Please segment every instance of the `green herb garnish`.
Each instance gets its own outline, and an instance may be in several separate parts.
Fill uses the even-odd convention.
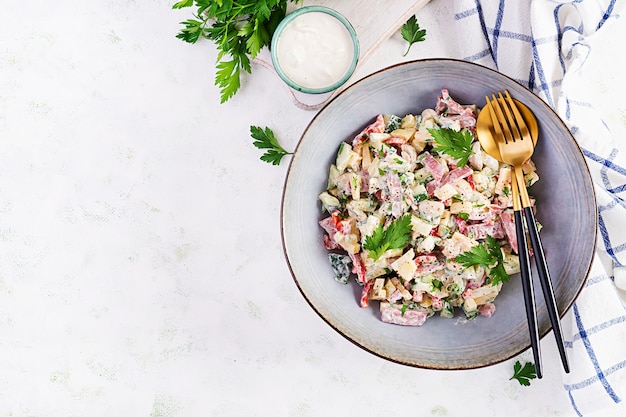
[[[473,134],[468,130],[464,129],[460,131],[456,131],[448,128],[435,128],[433,129],[428,129],[428,131],[434,139],[435,143],[432,148],[436,151],[445,153],[457,159],[457,166],[461,167],[466,165],[470,156],[474,153],[472,150]]]
[[[516,361],[514,365],[514,374],[509,380],[516,379],[521,385],[526,386],[530,386],[530,380],[537,377],[535,365],[530,362],[526,362],[523,367],[520,362]]]
[[[422,201],[424,201],[428,199],[428,195],[426,193],[422,193],[420,194],[414,195],[414,199],[416,203],[418,203]]]
[[[383,223],[379,224],[372,234],[366,237],[363,248],[369,250],[369,257],[376,261],[387,250],[404,248],[410,240],[412,231],[411,220],[411,215],[407,214],[391,222],[387,228],[384,228]]]
[[[410,49],[413,44],[425,40],[426,30],[420,28],[415,15],[412,15],[407,21],[401,28],[401,35],[409,44],[407,49],[403,56],[407,55]]]
[[[504,267],[504,261],[500,245],[495,238],[491,236],[487,236],[486,243],[475,246],[469,251],[463,253],[455,257],[455,261],[466,267],[478,265],[482,266],[488,269],[491,280],[491,284],[495,285],[501,282],[508,282],[510,278]]]
[[[465,221],[468,221],[469,217],[469,213],[464,212],[460,212],[456,214],[457,217]]]
[[[182,0],[173,5],[174,10],[195,6],[196,10],[193,18],[180,23],[184,26],[176,36],[185,42],[194,43],[201,38],[206,38],[214,42],[218,48],[215,83],[220,88],[222,104],[230,98],[240,89],[240,79],[242,70],[251,73],[250,61],[255,58],[262,48],[270,44],[273,33],[280,22],[285,17],[288,0]],[[295,3],[301,0],[289,0]]]
[[[279,165],[283,157],[292,153],[285,150],[278,142],[272,130],[268,126],[264,129],[257,126],[251,126],[250,131],[252,138],[256,140],[252,144],[259,149],[268,149],[260,158],[261,160],[275,165]]]

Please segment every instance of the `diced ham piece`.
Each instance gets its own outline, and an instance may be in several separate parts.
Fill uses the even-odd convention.
[[[448,103],[452,100],[447,89],[442,89],[441,95],[439,97],[438,95],[438,100],[435,107],[435,111],[439,114],[443,113],[443,112],[449,108]]]
[[[432,302],[432,306],[436,309],[441,309],[443,306],[443,302],[441,298],[440,297],[432,296],[431,295]]]
[[[437,181],[441,181],[445,173],[445,168],[427,151],[423,153],[424,157],[423,162],[426,169],[432,174],[433,178]]]
[[[447,111],[447,118],[458,121],[463,129],[475,126],[476,120],[476,115],[474,111],[471,107],[465,107],[460,104],[451,98],[447,89],[442,89],[442,92],[438,99],[435,109],[438,114],[441,114]]]
[[[478,280],[467,280],[466,285],[466,289],[467,295],[464,291],[463,296],[463,298],[471,297],[473,296],[472,291],[472,290],[480,287],[484,284],[486,276],[486,274],[485,274]]]
[[[467,236],[469,234],[468,230],[468,226],[466,221],[456,216],[454,216],[454,224],[459,232]]]
[[[338,249],[341,247],[335,240],[328,235],[326,233],[323,238],[323,243],[325,248],[329,250],[333,250]]]
[[[359,171],[358,174],[360,181],[361,184],[369,184],[371,176],[370,175],[369,171],[363,169]]]
[[[387,300],[392,303],[393,303],[403,298],[401,291],[397,290],[394,290],[392,294],[387,297]]]
[[[418,266],[421,265],[427,265],[435,263],[438,263],[438,259],[436,255],[430,254],[426,254],[428,255],[420,255],[415,258],[415,261]]]
[[[337,227],[341,220],[338,211],[334,211],[330,216],[323,219],[319,221],[319,225],[324,229],[331,238],[335,235],[338,231]]]
[[[446,265],[439,263],[441,264],[420,265],[417,269],[415,273],[416,276],[419,277],[423,276],[436,271],[443,269]]]
[[[472,190],[476,190],[476,186],[473,175],[471,175],[466,178],[466,179],[468,183],[469,183]]]
[[[496,307],[494,303],[486,303],[486,304],[478,306],[478,310],[480,314],[486,317],[491,317],[494,313],[496,309]]]
[[[419,309],[406,309],[403,315],[401,310],[392,306],[388,303],[381,303],[380,305],[381,317],[382,321],[388,323],[407,326],[422,326],[428,317],[428,311]]]
[[[403,189],[402,188],[400,179],[397,173],[389,172],[382,178],[385,194],[389,196],[388,197],[392,204],[392,215],[397,218],[402,215]]]
[[[476,124],[476,117],[472,108],[465,108],[461,113],[448,115],[447,118],[453,120],[458,121],[461,128],[473,128]]]
[[[434,192],[438,189],[440,185],[439,181],[433,180],[426,183],[426,191],[429,198],[431,198],[434,196]]]
[[[397,137],[392,137],[384,141],[387,144],[391,146],[396,146],[400,147],[402,145],[407,143],[407,141],[405,138]]]
[[[365,308],[369,306],[369,303],[370,293],[373,287],[375,280],[368,280],[363,286],[360,301],[360,307]]]
[[[420,277],[428,274],[442,269],[445,267],[445,263],[439,261],[439,259],[434,255],[420,255],[415,258],[415,262],[417,265],[417,269],[414,276]]]
[[[481,208],[477,208],[473,210],[470,214],[469,219],[474,221],[479,220],[485,223],[494,223],[502,210],[501,206],[495,205],[488,205],[490,206],[485,206]]]
[[[358,145],[367,141],[370,133],[383,133],[385,129],[385,124],[383,115],[379,114],[374,122],[366,127],[363,131],[356,136],[353,140],[352,146],[354,147]]]
[[[513,251],[513,252],[518,253],[518,248],[516,230],[515,226],[514,219],[510,211],[503,211],[500,215],[500,220],[505,233]]]
[[[502,239],[504,236],[504,232],[503,227],[501,222],[496,222],[494,223],[483,223],[473,224],[467,225],[465,232],[463,232],[460,227],[459,230],[460,232],[466,235],[471,235],[475,239],[484,239],[488,236],[491,236],[497,239]]]
[[[368,282],[366,275],[366,269],[361,257],[361,253],[348,253],[352,261],[353,266],[352,267],[352,272],[357,275],[357,281],[360,283],[364,283]]]
[[[470,177],[473,173],[473,169],[468,166],[463,166],[465,167],[456,168],[449,172],[445,174],[441,180],[441,185],[449,184],[453,184],[458,180]]]

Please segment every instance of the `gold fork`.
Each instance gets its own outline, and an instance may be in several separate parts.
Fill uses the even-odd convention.
[[[515,171],[512,171],[511,183],[514,214],[514,220],[518,246],[517,250],[520,264],[520,272],[527,320],[532,350],[536,373],[538,378],[542,378],[542,369],[539,336],[535,303],[535,299],[530,268],[530,264],[526,233],[523,220],[518,186]],[[504,162],[502,158],[501,143],[507,143],[500,120],[503,118],[496,115],[498,109],[502,115],[501,109],[496,107],[495,100],[493,104],[486,95],[486,106],[484,110],[489,110],[494,134],[486,133],[480,136],[481,146],[491,155]],[[508,139],[511,140],[510,134]]]
[[[523,164],[530,159],[534,152],[534,145],[527,126],[515,103],[506,89],[505,92],[506,100],[499,91],[498,98],[492,93],[492,105],[495,111],[497,124],[494,120],[494,125],[498,124],[504,133],[498,140],[499,149],[502,161],[513,167],[512,182],[516,183],[519,191],[523,213],[530,238],[543,295],[561,359],[565,372],[569,374],[569,365],[564,346],[558,311],[550,276],[541,240],[537,229],[537,225],[525,184],[522,168]]]

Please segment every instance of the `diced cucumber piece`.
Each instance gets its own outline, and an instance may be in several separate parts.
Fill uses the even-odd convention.
[[[355,152],[353,150],[351,145],[345,142],[341,142],[336,159],[336,167],[341,174],[355,159],[360,156]]]
[[[323,191],[319,196],[319,200],[321,201],[322,205],[322,209],[330,213],[336,208],[340,207],[340,202],[337,198],[326,191]]]
[[[350,274],[350,267],[351,261],[349,256],[340,254],[332,253],[328,254],[329,261],[334,272],[336,281],[342,284],[347,284]]]
[[[384,115],[385,125],[385,132],[388,133],[400,128],[402,124],[402,120],[403,119],[398,116],[391,114],[387,115]]]

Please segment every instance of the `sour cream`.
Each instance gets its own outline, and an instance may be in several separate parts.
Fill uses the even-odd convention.
[[[333,10],[317,6],[312,6],[299,9],[286,17],[276,30],[272,44],[272,57],[274,66],[279,76],[293,88],[308,93],[320,93],[330,91],[339,87],[350,77],[356,66],[358,58],[358,44],[354,30],[347,20]]]

